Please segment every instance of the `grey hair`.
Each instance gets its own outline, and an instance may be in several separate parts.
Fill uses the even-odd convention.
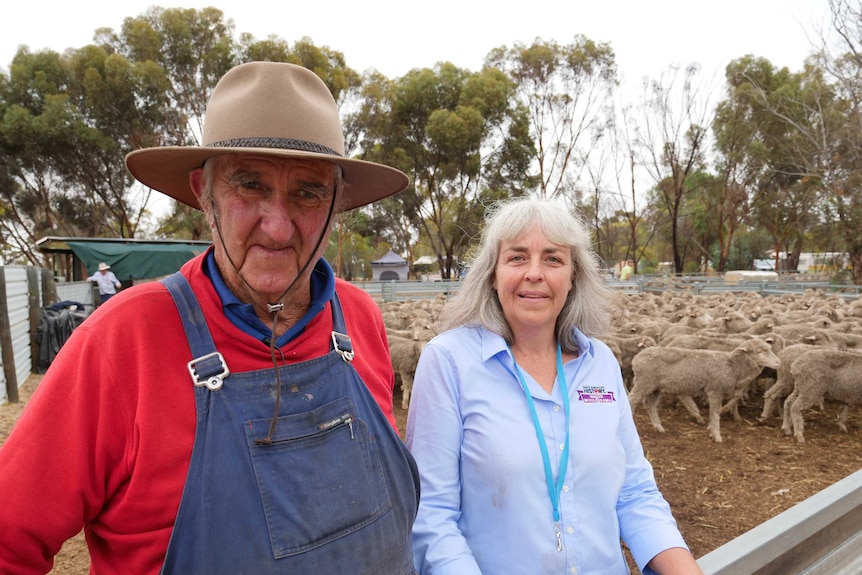
[[[461,287],[441,313],[441,329],[449,329],[464,325],[480,325],[501,336],[511,344],[513,335],[504,315],[500,302],[493,288],[493,284],[501,242],[515,240],[537,225],[549,241],[570,248],[574,273],[573,286],[557,319],[556,332],[557,340],[565,351],[575,352],[578,346],[572,329],[576,327],[587,336],[594,337],[605,333],[609,326],[614,295],[607,286],[599,271],[598,259],[591,247],[588,229],[580,217],[556,200],[529,198],[519,198],[498,202],[486,212],[486,225]]]

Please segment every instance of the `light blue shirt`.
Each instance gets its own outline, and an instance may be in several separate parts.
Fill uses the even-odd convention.
[[[425,347],[417,366],[407,423],[406,442],[416,460],[421,478],[421,501],[413,532],[415,564],[421,575],[449,575],[628,574],[628,569],[619,541],[624,540],[642,572],[647,562],[664,549],[686,546],[665,499],[658,490],[636,430],[617,361],[607,346],[576,331],[580,355],[563,366],[570,396],[570,452],[560,499],[562,551],[558,550],[553,512],[537,437],[527,400],[515,372],[513,358],[502,337],[478,327],[463,327],[440,334]],[[522,370],[534,402],[556,479],[566,435],[565,416],[560,386],[555,383],[551,396]]]
[[[94,281],[98,284],[99,293],[105,295],[112,295],[116,294],[116,287],[122,286],[121,284],[113,272],[108,270],[104,273],[98,271],[86,279],[89,281]]]

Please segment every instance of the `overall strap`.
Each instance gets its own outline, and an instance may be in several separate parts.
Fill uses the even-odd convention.
[[[224,378],[228,376],[230,372],[221,353],[217,351],[208,328],[201,308],[186,278],[179,271],[161,280],[168,289],[178,309],[185,331],[192,355],[195,359],[191,360],[187,366],[195,386],[200,387],[205,386],[212,391],[216,391],[222,387]]]
[[[337,293],[333,292],[333,296],[330,302],[331,304],[333,329],[332,334],[332,342],[333,348],[342,358],[345,362],[350,363],[354,356],[352,345],[350,338],[347,334],[346,325],[341,305]]]

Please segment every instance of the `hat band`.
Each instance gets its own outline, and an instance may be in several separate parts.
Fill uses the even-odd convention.
[[[312,142],[301,140],[286,138],[280,138],[263,137],[259,138],[240,138],[224,140],[207,144],[205,147],[260,148],[270,148],[303,151],[335,156],[342,157],[342,155],[328,147]]]

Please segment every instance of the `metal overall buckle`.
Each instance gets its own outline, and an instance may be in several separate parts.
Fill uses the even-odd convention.
[[[205,386],[212,391],[217,391],[223,386],[223,380],[231,373],[221,353],[216,351],[192,360],[186,364],[193,380],[195,387],[201,387]]]
[[[352,344],[349,336],[333,331],[331,336],[334,348],[335,351],[340,354],[342,358],[345,362],[350,363],[354,357],[354,352],[352,348]]]

